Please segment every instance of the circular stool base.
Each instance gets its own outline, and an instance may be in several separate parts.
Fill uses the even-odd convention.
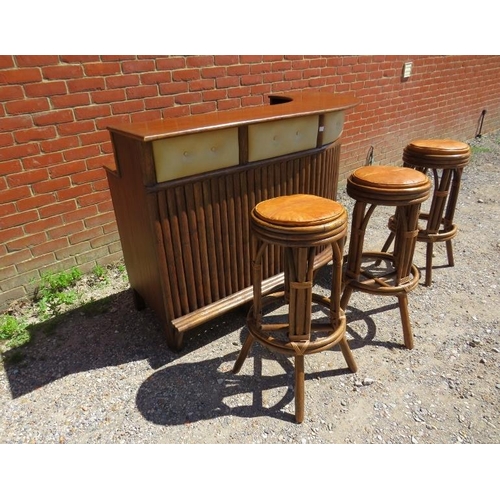
[[[345,337],[346,327],[346,321],[345,314],[341,310],[339,325],[335,326],[330,323],[311,320],[311,339],[306,341],[301,341],[293,342],[288,339],[288,323],[272,323],[269,319],[269,315],[263,315],[259,326],[254,319],[254,309],[252,305],[248,313],[247,320],[247,324],[250,334],[260,343],[272,351],[287,355],[310,354],[323,351],[331,348],[337,344]],[[263,308],[276,304],[287,309],[286,301],[284,299],[284,292],[277,292],[272,294],[266,295],[263,299]],[[321,295],[312,293],[312,303],[324,306],[329,309],[330,303],[330,299]]]

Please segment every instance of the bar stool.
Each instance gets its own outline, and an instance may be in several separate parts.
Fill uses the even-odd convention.
[[[353,291],[359,291],[382,296],[397,296],[403,329],[405,347],[413,349],[413,338],[409,316],[407,294],[417,286],[420,276],[419,269],[412,263],[418,230],[418,219],[421,203],[430,196],[431,183],[427,176],[416,170],[394,166],[366,166],[358,169],[351,174],[347,181],[347,192],[355,201],[349,247],[345,265],[344,278],[344,289],[341,301],[341,308],[345,311]],[[394,252],[364,252],[365,234],[370,218],[378,205],[396,207],[394,219],[395,239]]]
[[[432,280],[433,244],[439,242],[446,242],[448,265],[454,267],[452,240],[457,234],[458,226],[453,222],[459,192],[463,168],[468,164],[471,152],[470,147],[465,143],[448,139],[431,139],[429,140],[416,140],[410,143],[404,148],[403,155],[404,166],[411,167],[424,173],[432,172],[433,182],[433,194],[429,210],[420,212],[420,219],[426,222],[419,229],[417,240],[426,243],[426,266],[425,285],[430,287]],[[381,250],[386,252],[394,238],[394,227],[393,218],[389,219],[389,227],[391,234]]]
[[[296,194],[266,200],[257,204],[251,212],[251,230],[253,269],[253,302],[247,317],[248,335],[233,368],[233,373],[238,373],[254,341],[273,351],[295,357],[295,421],[301,423],[304,417],[304,356],[329,349],[338,344],[350,370],[355,373],[357,367],[346,338],[346,320],[344,312],[340,307],[343,251],[347,229],[347,213],[342,205],[332,200],[308,194]],[[312,292],[316,250],[329,248],[332,254],[332,278],[329,298]],[[265,294],[262,293],[262,267],[277,248],[283,250],[284,290]],[[312,313],[314,303],[326,312],[319,318],[316,312]],[[279,322],[271,313],[277,309],[284,312],[280,319],[286,322]]]

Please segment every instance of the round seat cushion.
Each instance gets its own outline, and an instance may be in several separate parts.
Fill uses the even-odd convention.
[[[419,187],[428,183],[426,176],[416,170],[393,166],[368,166],[361,167],[354,171],[349,180],[359,186],[389,189],[402,190],[400,189]]]
[[[343,206],[337,202],[332,200],[314,195],[304,194],[294,194],[292,195],[282,196],[266,200],[257,204],[254,209],[254,216],[273,225],[288,226],[315,226],[333,221],[344,215],[345,211]]]
[[[470,154],[470,149],[469,145],[463,142],[450,139],[417,139],[408,144],[405,149],[409,152],[420,155],[443,156],[449,155],[460,156],[464,155],[469,156]]]
[[[351,174],[347,180],[347,191],[350,196],[356,200],[368,203],[394,206],[401,205],[420,203],[428,198],[430,193],[431,185],[430,179],[423,173],[417,170],[404,167],[381,165],[360,167]]]

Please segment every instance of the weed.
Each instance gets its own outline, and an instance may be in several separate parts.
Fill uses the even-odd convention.
[[[488,153],[492,151],[487,147],[477,146],[476,146],[473,145],[471,148],[473,154],[476,153]]]
[[[95,277],[98,280],[102,282],[107,283],[109,282],[108,276],[108,270],[97,263],[96,265],[93,269],[92,272]]]
[[[37,304],[40,315],[44,319],[54,316],[60,313],[62,306],[74,304],[78,297],[77,292],[67,289],[72,286],[81,278],[82,274],[78,268],[72,268],[71,270],[58,272],[47,272],[42,274],[40,283],[35,293],[35,301]]]
[[[30,339],[30,335],[27,329],[27,325],[24,320],[20,320],[8,314],[4,314],[0,316],[0,339],[7,341],[6,343],[7,347],[17,347],[26,344]]]

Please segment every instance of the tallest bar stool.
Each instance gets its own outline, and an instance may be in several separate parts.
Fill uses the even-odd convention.
[[[463,168],[468,164],[471,152],[470,147],[465,143],[448,139],[413,140],[403,150],[403,162],[405,167],[410,167],[425,173],[430,173],[433,179],[433,193],[429,210],[420,212],[421,226],[418,233],[417,241],[426,243],[426,260],[425,285],[430,286],[432,282],[432,268],[434,243],[445,242],[449,267],[454,265],[452,239],[456,236],[458,228],[454,222],[454,218],[460,187]],[[386,252],[394,238],[394,218],[389,218],[389,227],[391,234],[381,250]]]
[[[401,316],[405,346],[409,349],[413,349],[413,338],[409,316],[407,294],[417,286],[420,276],[419,269],[412,263],[418,230],[418,220],[421,203],[430,197],[431,183],[427,176],[417,170],[394,166],[365,166],[354,171],[347,180],[347,192],[355,201],[353,212],[351,234],[344,274],[344,289],[341,301],[341,308],[345,311],[353,290],[375,295],[397,297]],[[393,252],[369,252],[364,250],[366,229],[376,206],[396,206],[394,221],[395,244]]]
[[[308,194],[297,194],[269,199],[257,204],[251,212],[252,257],[253,261],[253,303],[247,317],[248,336],[234,365],[233,372],[238,373],[254,341],[275,352],[295,357],[295,418],[297,423],[302,423],[304,416],[304,356],[339,346],[350,370],[355,373],[357,367],[346,338],[346,317],[340,305],[343,251],[347,228],[347,213],[342,205],[332,200]],[[262,270],[275,248],[283,250],[284,290],[262,296]],[[316,251],[324,248],[332,250],[332,279],[328,297],[312,293]],[[271,313],[276,307],[284,313],[280,322]],[[323,309],[323,315],[317,316],[316,308]]]

